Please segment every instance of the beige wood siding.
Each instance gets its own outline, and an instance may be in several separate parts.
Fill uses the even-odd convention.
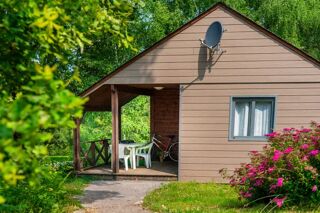
[[[222,180],[218,171],[224,167],[231,171],[242,163],[248,161],[248,152],[254,150],[261,150],[265,142],[253,141],[228,141],[229,127],[229,108],[231,96],[255,96],[267,95],[276,97],[276,120],[275,129],[279,130],[286,127],[308,127],[311,120],[320,120],[320,83],[305,83],[297,84],[287,83],[275,84],[203,84],[183,85],[184,88],[181,93],[180,116],[180,163],[179,174],[180,180],[215,181],[221,182]]]
[[[219,8],[209,14],[142,57],[108,80],[106,84],[141,84],[146,83],[150,84],[163,83],[253,83],[278,82],[320,82],[320,73],[319,68],[278,42],[251,26],[241,19],[235,16],[222,8]],[[225,52],[219,57],[215,56],[209,61],[209,54],[207,48],[200,46],[199,38],[204,38],[208,26],[215,21],[220,21],[227,31],[223,34],[222,39],[221,46]]]

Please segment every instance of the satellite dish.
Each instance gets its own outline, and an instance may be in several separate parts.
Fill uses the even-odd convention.
[[[211,24],[208,29],[205,36],[205,40],[200,40],[202,45],[207,47],[208,48],[212,51],[215,51],[220,49],[220,43],[222,35],[222,34],[224,31],[222,24],[220,22],[216,21]]]

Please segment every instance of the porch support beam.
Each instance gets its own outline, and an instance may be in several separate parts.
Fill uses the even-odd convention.
[[[122,117],[122,108],[119,104],[119,141],[121,141],[122,137],[121,139],[122,135],[122,121],[121,123]]]
[[[113,85],[111,85],[111,99],[112,119],[112,167],[113,173],[119,173],[119,136],[120,138],[119,131],[119,99],[117,86]]]
[[[154,95],[153,95],[151,96],[150,97],[150,141],[152,140],[153,134],[155,134],[154,116],[155,99]]]
[[[78,117],[75,121],[76,126],[73,131],[73,136],[74,136],[73,140],[74,156],[74,167],[75,171],[79,171],[81,170],[80,155],[80,125],[81,121]]]
[[[118,85],[118,90],[122,92],[130,93],[134,94],[150,96],[154,93],[154,91],[150,89],[139,88],[127,86],[125,85],[120,85],[119,87]]]

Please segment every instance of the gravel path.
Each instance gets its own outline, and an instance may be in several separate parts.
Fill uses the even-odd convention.
[[[85,208],[75,212],[78,213],[139,213],[145,213],[149,211],[143,209],[141,205],[143,198],[148,192],[160,186],[164,182],[154,181],[144,181],[138,180],[140,181],[94,181],[88,185],[85,189],[84,193],[79,199],[84,207]]]

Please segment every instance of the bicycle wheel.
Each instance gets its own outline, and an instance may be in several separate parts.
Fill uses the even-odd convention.
[[[178,162],[179,150],[179,143],[177,142],[175,143],[173,143],[170,147],[168,153],[169,151],[169,155],[170,159],[176,162]]]

